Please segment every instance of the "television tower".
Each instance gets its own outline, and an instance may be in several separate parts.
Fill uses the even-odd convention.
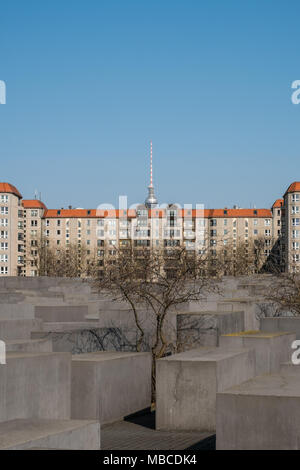
[[[151,209],[157,206],[158,202],[154,192],[153,179],[153,175],[152,156],[152,140],[150,143],[150,184],[148,187],[148,196],[145,201],[145,206],[150,209]]]

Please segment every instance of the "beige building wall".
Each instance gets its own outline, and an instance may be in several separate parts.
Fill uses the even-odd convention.
[[[285,257],[286,269],[289,272],[299,272],[300,268],[300,182],[295,182],[290,185],[284,196],[284,223],[285,227],[284,234]]]
[[[137,249],[147,247],[162,248],[166,251],[175,246],[184,246],[199,255],[217,253],[229,246],[235,247],[241,243],[252,246],[254,240],[262,240],[265,259],[277,250],[289,270],[295,270],[299,266],[300,242],[300,183],[294,183],[288,188],[283,200],[277,200],[271,210],[263,209],[237,209],[183,210],[176,206],[148,210],[142,204],[134,210],[125,211],[70,209],[48,210],[42,202],[37,200],[23,200],[17,189],[6,183],[0,183],[0,244],[0,275],[11,275],[34,276],[39,275],[38,264],[40,248],[44,242],[58,253],[71,246],[80,247],[87,261],[91,262],[96,259],[100,270],[107,263],[113,260],[118,248]]]

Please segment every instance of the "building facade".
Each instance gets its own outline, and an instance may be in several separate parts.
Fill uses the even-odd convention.
[[[237,250],[242,244],[246,250],[255,247],[260,249],[265,260],[272,258],[280,271],[298,271],[300,266],[300,182],[294,182],[288,188],[282,199],[277,199],[271,209],[246,209],[238,208],[228,209],[181,208],[176,205],[171,205],[162,208],[158,206],[151,178],[148,197],[143,205],[138,206],[134,209],[48,209],[45,204],[37,199],[30,200],[24,199],[16,187],[8,183],[0,183],[0,276],[36,276],[40,274],[41,258],[41,250],[46,247],[58,256],[62,253],[75,248],[84,259],[86,264],[96,263],[100,270],[104,268],[106,262],[113,260],[119,249],[155,248],[167,251],[177,246],[183,246],[197,256],[209,255],[217,257],[220,251]]]

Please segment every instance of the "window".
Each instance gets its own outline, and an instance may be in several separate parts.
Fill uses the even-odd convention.
[[[266,229],[265,232],[265,236],[270,236],[271,234],[269,229]]]
[[[8,219],[0,219],[0,226],[8,226]]]
[[[31,220],[31,227],[37,227],[37,224],[38,226],[37,220]]]
[[[1,203],[8,203],[8,195],[4,195],[2,194],[0,198]]]
[[[99,226],[103,227],[104,225],[104,219],[98,219],[97,222],[97,226]]]
[[[299,242],[293,242],[292,244],[293,250],[299,250]]]
[[[8,232],[6,231],[2,231],[1,229],[0,234],[0,238],[5,239],[9,238],[8,237]]]
[[[1,214],[4,215],[8,215],[8,207],[6,206],[1,206]]]
[[[2,242],[0,245],[0,249],[3,250],[8,250],[8,243],[6,242]]]
[[[0,262],[4,262],[4,263],[8,262],[8,255],[4,254],[1,254],[0,257]]]
[[[1,275],[6,274],[8,274],[8,267],[6,266],[1,266],[0,269],[0,273]]]
[[[271,219],[265,219],[265,223],[264,221],[265,226],[269,226],[271,223]]]
[[[256,229],[254,229],[253,232],[254,235],[258,235],[258,230]]]
[[[299,226],[300,224],[300,218],[293,218],[292,221],[292,225],[295,226]]]
[[[224,225],[227,226],[228,224],[228,219],[224,219]]]
[[[31,210],[31,217],[37,217],[38,215],[38,210]]]
[[[217,220],[215,219],[211,219],[210,222],[210,226],[216,226],[217,224]]]
[[[291,210],[292,214],[299,214],[299,206],[292,206],[292,212]]]
[[[293,230],[292,233],[292,238],[300,238],[299,235],[300,235],[300,231],[298,230]]]
[[[48,227],[50,225],[50,221],[48,220],[46,220],[46,226]]]
[[[214,230],[210,230],[210,236],[212,237],[216,237],[217,235],[217,230],[213,229]]]
[[[300,200],[300,194],[294,194],[291,196],[292,202],[299,202]]]
[[[258,225],[258,220],[256,219],[253,220],[253,225]]]

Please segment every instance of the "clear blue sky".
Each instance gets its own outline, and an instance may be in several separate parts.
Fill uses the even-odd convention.
[[[233,205],[267,207],[283,193],[289,183],[300,178],[300,105],[291,104],[291,82],[300,78],[300,1],[254,0],[63,0],[57,1],[11,0],[0,4],[0,78],[7,84],[7,105],[0,105],[0,130],[1,180],[15,184],[26,198],[33,197],[35,189],[42,192],[42,198],[49,208],[67,206],[94,207],[103,202],[116,203],[119,194],[128,194],[129,203],[144,201],[148,181],[149,141],[153,140],[155,189],[160,202],[203,203],[208,207],[221,207]]]

